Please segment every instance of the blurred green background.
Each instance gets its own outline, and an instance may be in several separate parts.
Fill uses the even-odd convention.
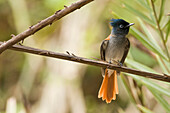
[[[133,113],[166,113],[170,112],[170,84],[168,83],[149,79],[130,74],[121,73],[118,79],[119,88],[120,92],[116,100],[109,104],[107,104],[97,97],[102,80],[102,78],[99,67],[90,66],[62,60],[50,58],[9,50],[0,55],[0,113]],[[43,49],[64,53],[68,51],[76,55],[92,59],[95,58],[100,58],[99,50],[102,40],[110,34],[109,20],[112,18],[121,18],[129,22],[135,23],[127,37],[130,39],[131,45],[130,51],[126,60],[126,65],[129,67],[155,73],[163,73],[170,74],[170,57],[168,56],[170,47],[169,33],[170,31],[170,16],[166,15],[170,13],[169,0],[95,0],[87,5],[78,10],[77,10],[31,36],[25,39],[23,45]],[[27,29],[28,27],[53,14],[58,10],[63,9],[65,4],[67,6],[77,1],[75,0],[0,0],[0,41],[5,41],[11,39],[10,35],[12,34],[16,35]]]

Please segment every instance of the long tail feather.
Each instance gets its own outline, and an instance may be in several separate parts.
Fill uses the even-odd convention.
[[[105,87],[107,87],[107,83],[108,79],[107,71],[105,71],[105,77],[104,78],[101,86],[98,94],[98,98],[104,97],[102,99],[105,97],[103,94],[106,89]]]
[[[116,70],[114,76],[115,74],[114,78],[115,77],[114,81],[115,79],[115,89],[116,87],[115,92],[117,95],[119,93],[117,80],[117,73]]]
[[[106,69],[104,78],[98,94],[98,98],[101,98],[102,96],[102,100],[106,100],[106,103],[110,103],[112,99],[115,100],[116,98],[116,94],[118,94],[118,90],[117,77],[117,72],[115,71],[110,75],[112,76],[108,76],[108,70]]]

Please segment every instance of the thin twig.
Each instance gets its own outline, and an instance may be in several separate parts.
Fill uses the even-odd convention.
[[[81,57],[70,55],[65,54],[61,53],[58,53],[50,51],[38,49],[25,46],[18,45],[14,45],[10,48],[9,49],[23,52],[30,53],[34,54],[39,55],[50,57],[61,59],[67,60],[80,63],[85,64],[96,66],[103,67],[107,68],[112,69],[123,72],[134,74],[145,77],[154,79],[162,81],[170,82],[170,76],[169,76],[162,74],[158,74],[142,71],[134,69],[128,68],[127,67],[114,65],[106,62],[101,61],[97,61]],[[4,43],[2,42],[0,42],[0,45]]]
[[[56,11],[56,13],[49,17],[41,21],[34,25],[29,27],[28,29],[21,33],[15,36],[9,40],[3,43],[0,47],[0,54],[8,48],[24,39],[29,36],[32,35],[41,29],[47,26],[48,25],[50,25],[61,18],[70,13],[76,10],[81,8],[83,6],[93,1],[94,0],[80,0],[76,2],[67,7],[66,7],[62,10],[60,10]]]
[[[154,2],[155,1],[151,0],[151,3],[153,11],[157,25],[158,29],[159,30],[162,41],[167,55],[168,57],[169,62],[170,61],[170,57],[167,46],[166,47],[166,42],[165,42],[163,34],[159,24],[159,22],[156,12],[154,4]]]

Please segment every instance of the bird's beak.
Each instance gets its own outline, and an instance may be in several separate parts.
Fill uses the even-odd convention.
[[[135,24],[136,23],[130,23],[130,24],[125,27],[129,27]]]

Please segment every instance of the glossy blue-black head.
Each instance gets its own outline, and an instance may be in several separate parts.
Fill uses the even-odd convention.
[[[133,23],[129,23],[122,19],[111,19],[111,22],[110,23],[113,28],[112,30],[112,34],[116,35],[120,35],[124,36],[128,34],[129,30],[129,27],[135,24]]]

